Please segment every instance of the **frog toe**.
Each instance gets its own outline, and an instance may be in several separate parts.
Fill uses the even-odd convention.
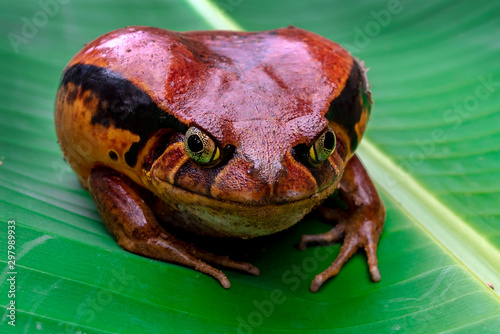
[[[378,261],[376,253],[377,249],[378,239],[378,235],[370,234],[367,239],[364,245],[364,248],[367,256],[367,260],[372,281],[377,282],[381,281],[381,277],[378,266]]]
[[[328,245],[340,241],[344,236],[344,224],[338,224],[329,231],[324,233],[312,235],[302,235],[300,245],[299,243],[299,248],[302,252],[307,248],[308,244],[313,243],[324,245],[324,244]]]
[[[201,249],[192,245],[189,245],[188,250],[193,256],[209,263],[215,264],[215,265],[237,270],[254,276],[259,276],[260,272],[258,268],[247,262],[237,261],[232,259],[227,256],[223,256],[212,253]]]
[[[356,252],[359,249],[360,245],[356,237],[354,237],[351,235],[347,235],[344,240],[344,244],[342,245],[339,253],[337,257],[331,265],[326,269],[315,277],[310,287],[310,292],[317,292],[322,285],[330,278],[337,275],[339,273],[343,266]]]
[[[344,221],[339,223],[332,229],[326,233],[315,235],[303,235],[300,247],[305,248],[307,242],[316,242],[322,244],[339,241],[343,236],[344,242],[337,257],[331,265],[321,273],[316,276],[310,286],[310,291],[315,292],[330,278],[337,275],[340,271],[345,263],[361,248],[365,250],[367,257],[367,261],[371,277],[374,282],[380,281],[381,277],[378,267],[378,262],[376,252],[380,232],[376,225],[369,221],[359,224],[355,224],[351,221]]]

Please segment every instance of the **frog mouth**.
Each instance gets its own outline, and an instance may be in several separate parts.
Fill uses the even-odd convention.
[[[272,201],[267,199],[256,201],[238,201],[210,196],[193,191],[168,182],[158,177],[154,177],[151,179],[153,187],[149,187],[151,191],[164,201],[176,202],[176,199],[186,203],[198,204],[202,204],[213,208],[229,206],[236,207],[246,207],[250,209],[256,209],[266,207],[273,207],[300,206],[307,203],[315,205],[318,204],[334,192],[337,187],[337,182],[323,189],[308,196],[292,199],[276,201]]]
[[[244,239],[273,234],[288,228],[298,222],[324,199],[335,190],[336,184],[331,186],[306,198],[288,202],[263,204],[255,203],[248,203],[216,199],[186,190],[171,184],[160,182],[164,186],[160,189],[157,185],[155,194],[161,199],[163,210],[169,222],[178,227],[198,234],[219,237],[243,238]]]
[[[155,194],[164,201],[175,203],[180,200],[185,203],[200,204],[215,208],[224,207],[247,207],[254,210],[265,207],[290,207],[308,205],[314,206],[333,193],[336,189],[339,178],[337,171],[332,183],[320,190],[305,194],[298,191],[289,190],[283,196],[283,192],[280,196],[273,192],[273,187],[265,187],[257,190],[258,193],[245,192],[239,193],[236,189],[234,198],[230,197],[231,189],[224,193],[221,189],[213,193],[210,188],[203,187],[196,190],[177,184],[171,176],[167,174],[165,176],[161,170],[155,170],[154,165],[153,168],[147,173],[143,183]]]
[[[159,204],[162,208],[163,215],[169,223],[183,229],[203,235],[221,237],[250,238],[277,233],[299,222],[302,218],[327,197],[334,192],[337,186],[336,182],[318,192],[314,192],[309,196],[286,201],[275,202],[267,201],[236,201],[224,198],[211,197],[174,184],[162,177],[162,173],[158,174],[153,171],[147,174],[147,182],[146,187],[159,198]]]

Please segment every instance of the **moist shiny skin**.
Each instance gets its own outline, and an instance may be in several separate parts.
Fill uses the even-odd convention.
[[[91,171],[95,166],[105,166],[118,172],[155,195],[165,203],[163,211],[176,218],[170,223],[205,234],[246,238],[273,233],[293,225],[334,191],[347,162],[351,157],[363,134],[371,110],[371,98],[362,65],[338,44],[313,33],[292,27],[260,32],[203,31],[182,33],[147,27],[129,27],[105,34],[87,45],[71,60],[64,71],[56,102],[56,131],[65,156],[85,188]],[[195,126],[206,132],[222,150],[224,156],[221,162],[210,168],[197,165],[186,154],[183,141],[188,126]],[[336,149],[329,158],[318,166],[311,166],[300,159],[300,148],[310,146],[329,124],[338,139]]]
[[[364,133],[371,110],[372,102],[364,66],[339,45],[314,33],[292,27],[260,32],[204,31],[183,33],[148,27],[127,27],[106,34],[89,43],[71,59],[63,73],[55,104],[55,122],[58,139],[66,159],[92,197],[106,227],[124,249],[135,254],[188,267],[215,278],[225,289],[231,286],[226,274],[211,265],[233,269],[259,276],[259,269],[249,263],[233,260],[228,256],[211,253],[175,236],[170,227],[175,226],[206,236],[249,238],[276,233],[298,222],[313,209],[317,209],[325,221],[336,223],[330,231],[316,235],[303,235],[298,246],[302,251],[311,243],[328,244],[344,240],[338,255],[331,265],[313,279],[309,290],[316,292],[329,278],[338,274],[345,262],[361,248],[365,250],[371,278],[375,282],[381,279],[376,252],[385,219],[385,208],[368,174],[354,152]],[[322,201],[335,191],[344,201],[348,209],[334,208],[330,201]]]

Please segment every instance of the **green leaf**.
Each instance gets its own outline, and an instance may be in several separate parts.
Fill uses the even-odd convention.
[[[45,0],[8,2],[0,13],[0,140],[0,246],[3,251],[0,296],[1,316],[0,333],[276,333],[419,332],[423,333],[464,332],[500,332],[500,196],[500,42],[500,7],[494,2],[448,1],[360,1],[355,4],[337,1],[202,0],[136,2],[132,0],[71,1]],[[340,246],[313,248],[300,253],[296,248],[301,234],[326,231],[330,227],[311,217],[279,235],[248,243],[238,243],[236,255],[252,262],[262,270],[259,278],[225,270],[233,285],[226,291],[212,279],[187,268],[143,258],[123,251],[107,232],[88,193],[81,189],[74,174],[62,159],[53,127],[53,103],[62,69],[83,44],[108,31],[128,25],[149,25],[175,30],[227,29],[264,30],[293,24],[339,42],[367,64],[375,102],[367,133],[358,151],[376,183],[387,206],[387,219],[378,252],[382,282],[371,283],[363,253],[356,254],[339,274],[314,295],[307,290],[312,278],[331,263]],[[15,220],[16,252],[15,299],[8,297],[7,221]],[[16,302],[16,327],[8,325],[10,299]],[[489,281],[497,290],[487,287]]]

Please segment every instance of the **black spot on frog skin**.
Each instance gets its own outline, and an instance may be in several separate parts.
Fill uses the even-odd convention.
[[[66,98],[68,103],[70,103],[74,102],[77,97],[78,91],[77,87],[73,87],[73,89],[69,89],[68,87]]]
[[[89,107],[91,104],[93,100],[93,97],[89,95],[90,96],[87,96],[85,97],[83,102],[86,107]]]
[[[80,86],[82,92],[90,90],[99,98],[98,106],[91,120],[92,125],[99,124],[107,128],[112,125],[119,129],[127,130],[139,136],[140,140],[132,144],[129,150],[125,155],[125,161],[131,168],[136,165],[138,154],[152,134],[160,129],[170,128],[183,133],[187,130],[187,126],[167,112],[159,108],[149,95],[119,74],[102,67],[84,64],[76,64],[66,69],[62,77],[61,86],[65,86],[70,82],[75,85],[75,90]],[[76,95],[67,100],[71,104],[77,97]]]
[[[111,159],[115,161],[118,159],[117,153],[113,151],[109,151],[108,154]]]
[[[355,130],[355,125],[360,121],[363,109],[363,106],[360,102],[359,95],[361,91],[363,83],[363,76],[359,65],[357,61],[354,61],[350,73],[349,77],[340,95],[332,101],[325,116],[330,122],[334,122],[343,126],[348,132],[351,142],[351,150],[354,151],[358,144],[358,136]]]

